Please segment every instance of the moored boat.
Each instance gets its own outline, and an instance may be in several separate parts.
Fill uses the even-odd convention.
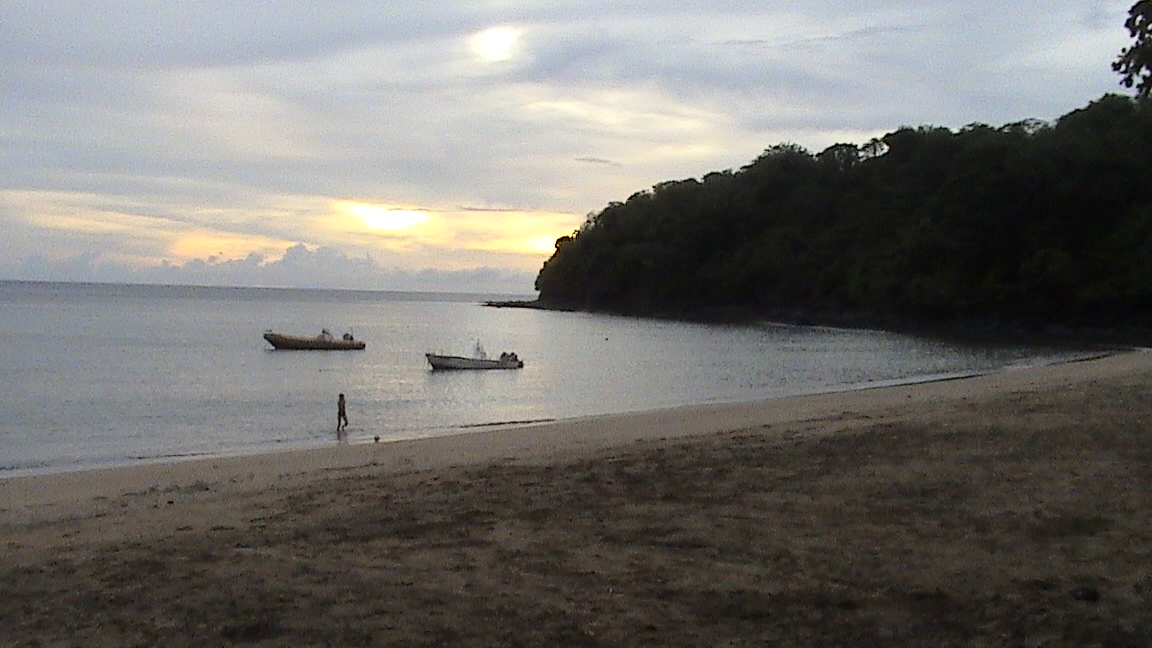
[[[442,355],[430,353],[425,354],[427,359],[433,370],[471,370],[494,369],[519,369],[525,365],[513,352],[502,352],[498,358],[489,358],[478,342],[472,357]]]
[[[334,338],[327,329],[323,329],[321,334],[315,337],[297,336],[276,333],[270,330],[266,331],[262,337],[276,349],[281,350],[362,350],[366,348],[366,343],[355,339],[351,333],[346,333],[340,338]]]

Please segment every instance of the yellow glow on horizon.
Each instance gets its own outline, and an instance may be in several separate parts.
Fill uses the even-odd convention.
[[[559,237],[540,236],[528,239],[524,241],[525,249],[535,253],[550,255],[555,251],[556,247],[555,242]]]
[[[154,235],[158,222],[154,218],[127,213],[104,210],[86,210],[79,208],[52,206],[42,212],[37,213],[28,219],[30,223],[50,229],[90,234],[135,234],[139,233],[143,236]]]
[[[385,207],[378,205],[348,201],[339,201],[336,208],[346,214],[359,218],[362,224],[370,229],[394,232],[402,231],[426,223],[430,220],[430,214],[426,211],[411,209]]]
[[[98,252],[100,260],[140,268],[192,264],[234,264],[238,270],[278,262],[288,250],[303,243],[311,250],[321,248],[353,258],[369,258],[382,267],[456,269],[487,267],[534,271],[553,253],[555,238],[571,233],[585,218],[579,214],[539,210],[362,199],[341,199],[318,195],[270,196],[265,202],[241,207],[224,206],[213,208],[126,198],[117,199],[82,193],[0,191],[0,204],[20,214],[30,231],[43,231],[45,240],[60,233],[79,239],[93,235],[109,243]],[[32,242],[15,252],[64,259],[83,253],[81,246],[59,246],[59,250],[35,250]]]
[[[179,261],[216,259],[225,261],[245,258],[254,252],[267,258],[278,258],[284,255],[284,249],[291,246],[291,242],[255,236],[240,236],[204,231],[196,231],[178,235],[169,245],[166,252]]]
[[[471,212],[457,212],[445,215],[450,221],[446,228],[455,234],[450,246],[476,251],[521,257],[528,265],[541,263],[555,251],[555,242],[558,237],[572,233],[575,215],[565,213],[510,210],[492,210],[481,213]]]
[[[484,60],[492,62],[499,62],[511,59],[515,53],[516,46],[522,34],[522,30],[512,27],[502,26],[487,29],[472,36],[470,40],[470,45],[473,52]]]

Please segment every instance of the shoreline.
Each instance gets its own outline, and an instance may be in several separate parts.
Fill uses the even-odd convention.
[[[940,320],[901,318],[862,312],[829,312],[792,309],[758,310],[740,307],[698,312],[694,311],[659,313],[633,313],[590,309],[550,304],[537,300],[490,300],[482,303],[485,307],[566,312],[579,312],[626,317],[712,324],[763,324],[789,326],[821,327],[877,331],[956,342],[1041,345],[1070,348],[1096,348],[1106,350],[1120,350],[1152,346],[1152,329],[1130,325],[1083,327],[1015,319],[1000,319],[993,317]]]
[[[600,413],[566,418],[545,417],[536,419],[497,421],[469,424],[412,432],[405,436],[396,436],[375,441],[369,433],[343,444],[353,447],[374,444],[390,444],[476,433],[512,426],[532,426],[555,423],[560,424],[592,418],[641,415],[650,412],[712,406],[736,406],[770,402],[793,398],[852,392],[974,378],[996,373],[1094,360],[1111,356],[1148,350],[1141,347],[1085,349],[1081,355],[1051,359],[1032,358],[1030,363],[1021,365],[1007,365],[996,369],[921,376],[839,385],[802,393],[743,400],[722,400],[674,405],[645,410]],[[0,470],[0,484],[7,480],[91,472],[209,461],[225,461],[263,455],[282,455],[287,453],[323,451],[340,444],[335,438],[330,441],[315,440],[289,444],[278,448],[274,445],[254,449],[112,460],[95,464],[80,463],[63,466],[41,466]]]
[[[0,480],[1,613],[11,645],[402,645],[417,646],[566,645],[664,646],[731,645],[949,646],[991,645],[1147,645],[1152,639],[1146,611],[1152,600],[1152,429],[1152,353],[1142,351],[957,379],[733,404],[719,404],[498,427],[453,436]]]
[[[1123,352],[1102,352],[1052,363],[1002,368],[995,371],[854,387],[757,400],[683,405],[640,411],[591,415],[573,418],[499,422],[454,428],[447,433],[374,442],[369,440],[248,453],[166,458],[129,464],[40,473],[0,476],[0,499],[10,503],[0,509],[0,522],[14,511],[48,506],[75,513],[67,504],[72,492],[85,492],[94,500],[110,498],[134,489],[161,492],[210,484],[246,484],[258,488],[287,477],[307,476],[315,472],[372,468],[394,473],[416,470],[438,470],[498,460],[533,461],[580,452],[601,451],[638,442],[723,433],[776,421],[780,412],[803,412],[818,415],[874,401],[903,407],[937,398],[957,399],[967,389],[948,385],[966,385],[974,381],[990,381],[1002,389],[1047,371],[1050,376],[1061,376],[1074,366],[1120,359],[1152,358],[1152,349],[1133,349]]]

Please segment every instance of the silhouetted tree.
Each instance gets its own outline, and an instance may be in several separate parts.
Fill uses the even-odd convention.
[[[1113,70],[1122,75],[1121,83],[1126,87],[1136,87],[1139,96],[1148,97],[1152,92],[1152,0],[1139,0],[1130,9],[1125,25],[1135,41],[1133,45],[1123,50],[1118,58],[1113,64]]]

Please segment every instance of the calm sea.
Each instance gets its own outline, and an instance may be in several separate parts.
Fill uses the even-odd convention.
[[[0,477],[201,456],[236,454],[335,443],[336,394],[347,394],[351,442],[433,436],[498,422],[531,421],[651,409],[686,404],[740,401],[958,375],[1058,360],[1071,354],[1044,349],[968,347],[879,332],[781,326],[713,326],[586,314],[484,307],[483,300],[510,296],[269,289],[0,282]],[[491,355],[514,350],[526,363],[521,371],[431,372],[423,353],[431,351],[468,356],[478,339]],[[275,352],[260,336],[266,330],[313,336],[324,326],[337,335],[350,331],[369,345],[361,352]]]

